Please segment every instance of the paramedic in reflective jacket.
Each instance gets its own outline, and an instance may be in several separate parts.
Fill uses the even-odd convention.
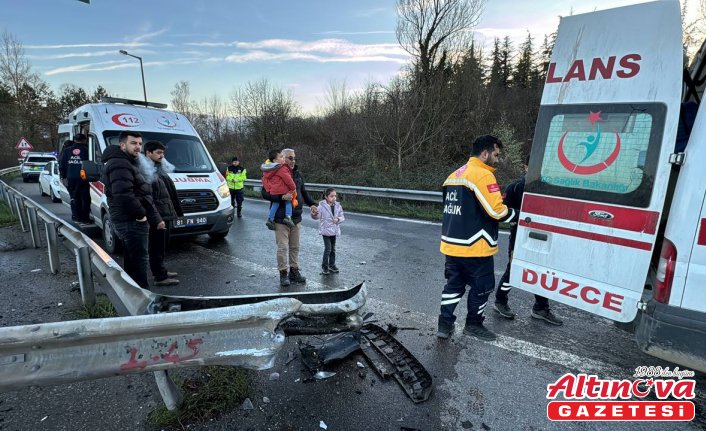
[[[465,293],[466,286],[470,285],[467,301],[468,312],[463,333],[489,342],[496,339],[496,335],[483,326],[483,314],[487,306],[489,294],[494,290],[495,282],[493,256],[498,250],[498,222],[511,222],[518,214],[504,204],[494,173],[502,146],[499,138],[489,135],[483,135],[474,140],[470,159],[449,176],[443,184],[444,205],[440,251],[446,256],[445,267],[446,284],[442,292],[437,337],[447,339],[454,330],[455,315],[454,310]]]

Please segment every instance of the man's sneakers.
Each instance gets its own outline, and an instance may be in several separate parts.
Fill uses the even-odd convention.
[[[513,319],[516,317],[516,313],[512,311],[512,310],[509,306],[509,305],[496,302],[495,301],[493,308],[499,315],[507,319]]]
[[[332,265],[329,267],[329,271],[332,273],[339,273],[339,270],[336,265]]]
[[[543,320],[550,324],[554,325],[559,326],[563,325],[563,321],[554,315],[549,308],[542,310],[532,310],[531,315],[532,318]]]
[[[463,331],[464,334],[477,338],[484,341],[493,341],[497,339],[497,335],[489,330],[481,323],[475,324],[466,324]]]
[[[155,286],[172,286],[177,285],[179,284],[179,280],[171,278],[168,278],[154,282]]]
[[[174,272],[167,271],[167,277],[169,278],[173,278],[178,276],[178,273]]]
[[[329,269],[330,268],[322,267],[322,271],[319,273],[322,275],[329,275],[331,273]]]

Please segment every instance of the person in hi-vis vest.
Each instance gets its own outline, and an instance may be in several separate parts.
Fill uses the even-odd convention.
[[[237,217],[242,218],[242,205],[244,200],[244,196],[243,192],[244,182],[247,178],[247,170],[242,166],[240,164],[238,157],[232,157],[232,164],[228,166],[225,172],[225,176],[229,190],[230,188],[231,202],[232,206],[237,209]]]

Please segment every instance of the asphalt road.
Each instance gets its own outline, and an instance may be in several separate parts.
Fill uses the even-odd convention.
[[[286,350],[297,354],[296,337],[291,337],[274,370],[254,374],[255,387],[252,399],[257,409],[247,412],[235,411],[218,420],[191,429],[318,429],[321,420],[331,429],[430,430],[442,429],[527,430],[698,430],[706,428],[706,376],[697,374],[697,417],[693,423],[611,422],[551,422],[547,420],[547,385],[566,373],[583,372],[605,378],[630,379],[637,366],[675,366],[639,352],[629,333],[618,330],[611,321],[555,303],[553,309],[566,323],[558,328],[530,318],[533,295],[513,289],[510,304],[519,314],[513,322],[499,318],[491,309],[487,313],[486,325],[500,335],[496,342],[482,342],[461,334],[459,327],[450,341],[438,341],[434,335],[443,280],[443,256],[438,252],[439,224],[347,213],[337,247],[340,275],[318,275],[323,244],[313,220],[305,216],[302,232],[300,266],[308,281],[304,289],[317,290],[350,286],[365,280],[369,289],[366,311],[373,312],[380,325],[393,324],[402,328],[395,336],[421,361],[436,380],[431,400],[415,406],[393,382],[383,382],[370,370],[361,378],[355,363],[363,358],[356,354],[329,369],[338,373],[327,380],[305,383],[307,373],[298,359],[285,365]],[[180,285],[159,290],[180,295],[227,295],[279,292],[274,235],[265,228],[266,203],[246,199],[243,218],[236,220],[225,241],[212,241],[204,237],[172,243],[168,257],[168,269],[179,271]],[[55,428],[93,426],[71,408],[73,391],[95,390],[96,381],[61,387],[0,395],[0,420],[4,405],[12,406],[11,420],[0,421],[0,429],[23,429],[29,424],[12,420],[41,420],[28,403],[50,403],[59,414]],[[159,402],[149,375],[101,380],[118,400],[142,392],[151,405]],[[66,218],[69,208],[38,196],[37,184],[14,183],[16,187]],[[506,265],[507,235],[500,235],[501,252],[495,258],[497,279]],[[139,424],[141,415],[130,411],[130,427]],[[455,311],[462,322],[466,307],[462,305]],[[280,372],[280,380],[269,381],[270,372]],[[2,259],[12,262],[11,250]],[[104,429],[121,429],[118,423]],[[28,259],[16,252],[18,259]]]

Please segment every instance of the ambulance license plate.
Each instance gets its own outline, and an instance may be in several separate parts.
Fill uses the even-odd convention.
[[[183,228],[188,227],[199,226],[207,224],[207,217],[185,217],[177,218],[174,223],[174,228]]]

